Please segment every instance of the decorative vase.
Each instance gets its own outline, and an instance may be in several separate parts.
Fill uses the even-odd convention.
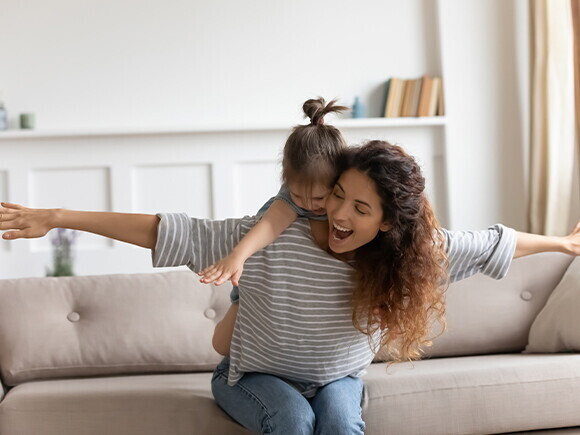
[[[357,96],[354,101],[352,108],[352,117],[355,118],[363,118],[365,115],[364,111],[364,107],[360,101],[359,97]]]
[[[70,231],[62,228],[57,228],[57,231],[51,240],[53,248],[53,270],[47,269],[46,276],[55,277],[70,276],[74,276],[72,248],[78,233],[74,230]]]

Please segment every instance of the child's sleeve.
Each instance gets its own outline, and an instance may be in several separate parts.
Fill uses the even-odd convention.
[[[517,241],[516,230],[497,223],[486,230],[476,231],[454,231],[442,230],[445,238],[445,247],[449,261],[449,271],[451,282],[462,280],[477,273],[481,273],[495,279],[501,279],[506,275],[514,255]]]
[[[212,264],[216,261],[228,255],[238,242],[257,222],[256,218],[247,217],[240,219],[215,220],[191,218],[185,213],[160,213],[156,215],[161,219],[159,223],[156,246],[152,251],[152,262],[154,267],[169,267],[185,265],[193,271],[196,272]]]
[[[313,213],[308,210],[302,208],[296,205],[292,199],[289,191],[286,186],[283,185],[274,199],[282,200],[291,206],[293,210],[297,215],[299,217],[309,217]]]

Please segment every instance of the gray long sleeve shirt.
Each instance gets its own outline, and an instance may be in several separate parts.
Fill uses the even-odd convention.
[[[312,397],[319,387],[346,376],[362,376],[374,356],[367,337],[353,327],[350,299],[355,283],[353,268],[319,248],[312,236],[308,220],[300,217],[274,242],[256,253],[246,261],[243,274],[239,282],[240,304],[231,344],[229,384],[234,385],[246,372],[260,372],[279,376],[290,382],[306,397]],[[157,214],[160,218],[157,244],[152,253],[154,267],[187,265],[192,271],[199,271],[227,255],[257,222],[255,217],[217,221],[190,218],[185,214]],[[515,251],[516,235],[514,230],[498,224],[482,231],[444,231],[451,281],[456,281],[480,272],[496,279],[502,278],[507,272]]]

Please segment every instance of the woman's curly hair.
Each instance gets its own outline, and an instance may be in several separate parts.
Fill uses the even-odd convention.
[[[400,147],[383,141],[371,141],[359,147],[351,147],[345,154],[344,169],[355,169],[365,174],[373,181],[382,203],[383,218],[391,227],[387,232],[380,231],[372,241],[357,249],[355,254],[356,286],[353,296],[353,325],[367,336],[376,351],[378,346],[387,351],[387,358],[391,363],[419,359],[422,355],[422,347],[432,345],[428,335],[435,320],[443,325],[440,335],[446,329],[444,296],[450,280],[447,271],[448,261],[445,251],[445,240],[430,204],[425,194],[425,180],[416,161]],[[373,339],[380,330],[380,344]]]

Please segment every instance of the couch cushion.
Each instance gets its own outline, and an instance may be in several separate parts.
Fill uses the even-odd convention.
[[[26,381],[59,377],[152,372],[211,370],[221,358],[210,345],[214,327],[229,305],[229,293],[231,286],[213,287],[200,284],[196,275],[189,271],[172,271],[152,274],[128,274],[59,278],[39,278],[0,280],[0,365],[2,377],[8,386]]]
[[[37,381],[21,384],[11,389],[4,401],[0,403],[0,434],[32,434],[55,435],[69,434],[82,435],[155,435],[164,434],[181,435],[202,434],[246,434],[250,433],[228,417],[214,402],[210,388],[211,373],[136,375],[128,376]]]
[[[549,298],[547,302],[532,324],[529,335],[529,342],[526,348],[526,352],[560,352],[573,350],[580,351],[580,331],[578,317],[580,310],[580,257],[577,257],[568,268],[564,276]]]
[[[515,431],[573,426],[580,426],[580,354],[548,354],[542,355],[505,354],[423,360],[412,363],[403,363],[391,366],[386,373],[386,364],[373,364],[364,379],[367,386],[363,408],[363,414],[367,427],[366,433],[413,434],[500,433]]]
[[[579,425],[580,355],[536,355],[506,354],[502,355],[435,359],[418,361],[413,366],[407,363],[391,366],[386,372],[386,364],[373,364],[364,378],[366,386],[362,411],[368,434],[418,434],[493,433]],[[22,384],[12,389],[0,405],[0,433],[100,435],[217,434],[245,434],[250,433],[230,419],[213,401],[210,389],[211,373],[138,375],[129,376],[37,381]]]
[[[445,333],[433,341],[433,346],[425,349],[425,357],[442,356],[460,356],[497,353],[518,352],[524,350],[528,342],[528,335],[531,325],[574,257],[558,253],[544,253],[524,257],[514,260],[506,277],[500,280],[494,280],[480,274],[452,284],[446,292],[448,329]],[[433,331],[432,336],[441,331],[437,324]]]

